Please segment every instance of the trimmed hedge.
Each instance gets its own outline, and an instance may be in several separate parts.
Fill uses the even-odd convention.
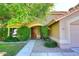
[[[0,41],[6,40],[4,39],[7,38],[8,30],[7,28],[0,28]]]
[[[29,39],[30,37],[30,28],[26,27],[27,26],[23,26],[19,28],[18,27],[17,34],[17,38],[21,41],[25,41]]]
[[[15,42],[19,41],[19,39],[15,37],[10,36],[8,37],[3,41],[8,42]]]
[[[41,36],[43,39],[47,39],[48,37],[48,27],[46,26],[42,26],[40,29]]]
[[[47,40],[44,45],[49,48],[53,48],[59,46],[56,44],[58,43],[50,39],[47,39]]]
[[[30,38],[30,35],[31,29],[25,26],[21,26],[23,27],[17,28],[18,29],[17,32],[16,37],[13,37],[12,35],[14,28],[10,28],[10,36],[8,38],[8,28],[0,28],[0,41],[12,42],[21,41],[25,41]]]

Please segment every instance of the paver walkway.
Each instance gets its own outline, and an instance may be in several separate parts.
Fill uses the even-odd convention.
[[[72,48],[72,50],[78,53],[79,53],[79,48]]]
[[[71,49],[61,49],[57,47],[55,48],[48,48],[44,46],[44,42],[46,41],[40,40],[36,40],[35,44],[32,51],[31,56],[79,56],[79,54],[74,51]]]
[[[57,47],[55,48],[48,48],[44,46],[44,41],[42,40],[30,40],[24,47],[16,56],[79,56],[79,53],[78,53],[72,49],[61,49]]]
[[[16,56],[29,56],[31,54],[33,47],[35,43],[35,40],[30,40],[24,47]]]

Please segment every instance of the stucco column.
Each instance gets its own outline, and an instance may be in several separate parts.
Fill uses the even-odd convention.
[[[69,34],[70,36],[69,32],[70,28],[68,27],[70,27],[68,23],[64,21],[61,21],[60,24],[60,38],[59,43],[59,47],[63,49],[67,49],[71,48],[70,44],[71,44],[70,40],[69,36],[70,38]]]
[[[8,28],[8,36],[10,36],[10,28]]]

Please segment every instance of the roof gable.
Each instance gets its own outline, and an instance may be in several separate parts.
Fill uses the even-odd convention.
[[[75,14],[73,13],[79,12],[79,4],[74,7],[70,8],[68,12],[65,14],[63,15],[65,16],[60,17],[57,19],[52,20],[48,25],[49,26],[54,23],[63,19],[69,16]]]

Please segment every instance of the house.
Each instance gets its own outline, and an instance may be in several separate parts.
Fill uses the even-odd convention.
[[[7,25],[8,28],[14,28],[14,31],[13,32],[14,32],[13,35],[14,37],[17,36],[14,34],[18,32],[16,30],[17,28],[20,28],[21,26],[27,26],[28,28],[31,28],[30,39],[40,39],[41,38],[41,34],[40,34],[40,27],[44,25],[39,20],[38,21],[35,19],[35,21],[29,22],[28,23],[25,22],[24,23],[20,23],[19,22],[15,24]],[[8,31],[8,37],[10,34],[9,32],[10,32],[10,30]],[[15,32],[14,31],[15,31]]]
[[[31,28],[31,38],[34,39],[40,39],[41,37],[40,31],[40,27],[44,25],[38,21],[34,21],[32,22],[27,24],[27,27]]]
[[[70,10],[64,13],[63,14],[63,15],[57,18],[53,19],[52,19],[53,20],[49,22],[48,25],[50,34],[49,35],[51,39],[56,41],[58,44],[60,48],[64,49],[68,48],[79,47],[79,5],[76,5],[75,7],[68,9]],[[53,18],[53,16],[51,17]],[[60,12],[60,14],[61,14],[61,13]]]
[[[20,27],[22,25],[26,26],[30,28],[31,28],[31,38],[36,39],[40,39],[41,37],[40,31],[39,30],[41,26],[47,25],[49,29],[49,37],[53,40],[55,40],[58,44],[60,48],[64,49],[68,48],[79,47],[79,4],[77,5],[76,6],[69,9],[69,11],[55,11],[51,12],[49,16],[48,16],[44,22],[44,24],[43,24],[37,20],[34,21],[29,23],[20,23],[9,25],[6,26],[12,28]],[[8,36],[9,34],[10,29],[8,32]],[[2,26],[1,23],[0,26]]]

